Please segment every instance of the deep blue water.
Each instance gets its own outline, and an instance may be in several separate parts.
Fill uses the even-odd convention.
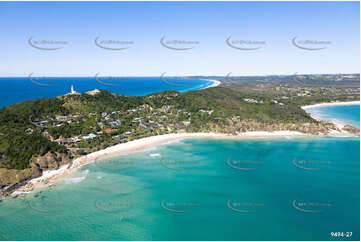
[[[182,80],[173,78],[147,77],[100,77],[81,77],[41,78],[37,77],[7,78],[0,78],[0,107],[3,107],[23,101],[32,100],[47,97],[54,97],[63,95],[70,92],[71,85],[73,85],[75,90],[79,92],[84,92],[92,90],[96,88],[110,91],[112,92],[129,96],[141,96],[157,92],[169,90],[176,90],[182,92],[201,89],[211,85],[213,82],[206,80]]]

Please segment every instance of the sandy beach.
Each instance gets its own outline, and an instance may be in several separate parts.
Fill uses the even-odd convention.
[[[322,103],[311,105],[302,106],[301,108],[305,110],[310,109],[308,108],[313,108],[325,106],[334,106],[351,105],[359,105],[360,103],[360,101],[351,101],[349,102],[338,102],[326,103]]]
[[[210,81],[214,83],[213,84],[209,86],[208,86],[205,88],[204,89],[218,86],[222,83],[221,82],[217,80],[206,79],[206,81]]]
[[[314,108],[320,107],[331,106],[353,105],[360,105],[360,101],[352,101],[348,102],[340,102],[326,103],[322,103],[311,105],[303,106],[300,108],[304,109],[307,113],[307,110]],[[309,113],[312,117],[313,118],[319,121],[326,121],[334,123],[338,129],[342,130],[344,128],[345,124],[335,119],[323,119],[320,117],[312,113]],[[331,134],[338,134],[338,132],[331,132]]]
[[[127,155],[131,153],[155,147],[155,146],[169,143],[174,141],[186,139],[197,139],[202,138],[213,139],[237,139],[260,138],[280,137],[289,136],[310,136],[301,132],[291,131],[277,131],[273,132],[259,131],[247,132],[234,135],[215,133],[180,133],[160,135],[143,138],[109,147],[103,150],[97,151],[73,160],[71,165],[65,165],[56,170],[51,170],[43,172],[42,176],[31,180],[25,185],[16,190],[12,195],[18,195],[24,193],[28,193],[35,189],[50,185],[66,177],[79,168],[95,161],[115,156],[123,155]],[[306,110],[315,107],[338,105],[353,105],[360,104],[359,100],[354,102],[346,102],[324,103],[300,107]],[[208,87],[218,86],[220,82],[213,79],[214,84]],[[335,123],[338,128],[342,129],[343,125]],[[340,132],[334,131],[329,134],[340,134]]]
[[[127,155],[134,152],[140,151],[160,145],[179,140],[188,139],[208,138],[223,139],[237,139],[260,138],[294,136],[309,136],[306,134],[295,131],[280,131],[270,132],[257,131],[253,132],[246,132],[235,135],[212,133],[184,133],[168,134],[148,137],[124,143],[109,147],[103,150],[98,151],[85,155],[73,160],[71,165],[68,164],[63,166],[56,170],[51,170],[43,172],[42,176],[31,180],[25,185],[17,189],[12,195],[18,195],[29,192],[37,188],[48,186],[66,177],[79,168],[83,166],[91,163],[97,160],[121,155]]]

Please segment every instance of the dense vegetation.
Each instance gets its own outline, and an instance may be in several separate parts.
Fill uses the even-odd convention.
[[[39,100],[19,103],[0,110],[0,167],[22,169],[28,167],[29,162],[33,156],[38,155],[42,156],[43,155],[50,151],[67,153],[65,147],[61,146],[56,143],[52,142],[41,134],[41,128],[32,133],[28,134],[25,132],[27,128],[35,126],[31,122],[31,117],[40,116],[58,112],[67,112],[67,110],[62,107],[60,100],[47,98]]]
[[[72,157],[107,147],[119,143],[146,136],[176,132],[224,132],[228,133],[269,128],[278,129],[285,127],[297,128],[297,124],[309,123],[319,125],[319,123],[313,119],[299,107],[290,103],[278,103],[273,100],[274,96],[261,95],[257,93],[237,91],[222,87],[216,87],[203,90],[181,93],[174,91],[168,91],[141,97],[128,97],[103,91],[95,95],[84,94],[70,95],[54,98],[46,98],[34,101],[23,102],[4,108],[0,110],[0,167],[6,168],[23,169],[28,167],[34,157],[42,156],[49,152],[66,154]],[[78,141],[65,145],[55,141],[73,138],[80,137]],[[90,134],[97,134],[95,139],[89,139],[81,138]],[[58,116],[68,116],[68,121],[59,121]],[[111,128],[110,132],[103,132],[107,129]]]

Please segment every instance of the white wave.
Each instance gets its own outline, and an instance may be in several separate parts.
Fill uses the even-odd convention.
[[[89,172],[88,168],[87,170],[82,171],[82,174],[86,176],[86,174],[87,176]]]
[[[179,139],[174,139],[176,140],[171,140],[163,143],[160,145],[165,146],[171,144],[179,144],[184,143],[183,140]]]
[[[149,155],[152,157],[158,157],[162,156],[158,153],[154,153]]]
[[[64,181],[68,184],[74,184],[82,182],[85,178],[85,176],[81,177],[69,178]]]
[[[360,136],[358,135],[354,135],[350,134],[350,135],[345,134],[347,135],[343,134],[336,134],[334,135],[329,135],[329,137],[338,138],[350,138],[354,137],[355,138]]]
[[[15,196],[13,195],[19,195],[31,193],[31,191],[14,191],[11,195]]]
[[[85,176],[70,178],[66,179],[66,183],[69,184],[74,184],[82,182],[86,177],[88,175],[89,171],[87,168],[85,171],[84,169],[81,173]]]

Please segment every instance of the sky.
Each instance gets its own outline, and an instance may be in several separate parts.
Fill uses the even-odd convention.
[[[51,2],[0,2],[0,73],[2,77],[35,75],[40,76],[93,76],[97,73],[112,76],[158,76],[162,73],[169,75],[225,75],[230,72],[234,75],[273,75],[278,74],[355,73],[360,73],[360,9],[359,2]],[[127,48],[122,50],[110,50],[105,48]],[[174,44],[176,40],[184,43]],[[60,48],[53,50],[43,49]]]

